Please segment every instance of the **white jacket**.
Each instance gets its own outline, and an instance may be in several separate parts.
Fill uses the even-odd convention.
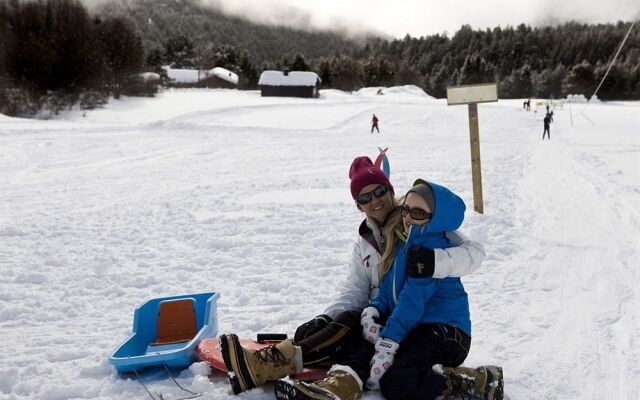
[[[334,319],[341,311],[352,310],[362,311],[377,294],[380,281],[377,265],[381,255],[380,251],[382,239],[380,232],[371,221],[365,220],[360,227],[360,234],[355,244],[347,277],[341,288],[339,296],[328,306],[324,313]],[[479,268],[485,256],[484,247],[479,243],[471,240],[458,231],[446,232],[446,237],[450,240],[453,247],[434,250],[435,259],[434,272],[433,278],[461,277],[472,273]]]

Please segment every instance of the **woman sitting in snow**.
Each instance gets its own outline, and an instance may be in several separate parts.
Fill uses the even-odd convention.
[[[356,342],[360,341],[360,313],[377,294],[383,273],[376,267],[385,248],[385,239],[390,223],[390,217],[397,208],[393,187],[381,169],[375,166],[368,157],[356,157],[349,168],[350,190],[357,207],[366,217],[359,227],[359,236],[354,248],[349,272],[338,297],[326,308],[325,312],[302,325],[295,332],[294,341],[286,340],[277,345],[259,351],[243,348],[235,334],[221,335],[221,348],[227,367],[232,373],[229,379],[235,394],[261,385],[270,380],[275,380],[300,371],[305,366],[330,365],[341,362],[343,353]],[[446,250],[436,249],[431,254],[431,258],[425,261],[433,277],[462,276],[473,272],[479,267],[484,257],[484,250],[481,244],[468,239],[455,230],[443,233],[450,247]]]
[[[363,339],[351,345],[340,362],[332,367],[325,379],[311,383],[288,379],[278,381],[275,386],[276,398],[290,400],[312,399],[343,400],[357,399],[361,396],[364,382],[369,390],[380,389],[386,399],[433,399],[440,396],[447,398],[466,396],[487,399],[503,399],[502,368],[490,366],[475,369],[458,367],[467,357],[471,340],[471,327],[467,294],[459,278],[433,279],[432,263],[434,249],[445,249],[451,246],[444,232],[458,229],[464,217],[465,205],[459,197],[444,187],[418,179],[409,191],[401,208],[391,216],[389,226],[395,227],[387,232],[387,247],[379,264],[386,272],[378,294],[364,310],[361,316]]]

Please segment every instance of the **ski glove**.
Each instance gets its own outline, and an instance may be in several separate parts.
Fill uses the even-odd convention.
[[[400,344],[388,338],[379,338],[375,345],[375,353],[370,363],[370,375],[366,383],[366,388],[369,390],[379,390],[379,383],[380,379],[393,363],[396,352]]]
[[[369,342],[373,344],[377,343],[382,326],[377,322],[379,317],[379,311],[374,307],[368,307],[363,310],[361,315],[362,337]]]
[[[304,339],[310,337],[324,328],[332,321],[332,318],[325,314],[317,316],[313,319],[303,324],[296,329],[294,336],[294,342],[298,343]]]
[[[431,249],[419,247],[412,247],[407,251],[406,260],[406,267],[407,275],[414,278],[427,277],[432,277],[434,272],[435,262],[435,252]]]

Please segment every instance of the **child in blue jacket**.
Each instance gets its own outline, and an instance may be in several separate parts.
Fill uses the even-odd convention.
[[[464,219],[465,202],[447,188],[418,179],[407,193],[401,209],[402,224],[398,224],[392,240],[381,260],[381,268],[388,269],[379,292],[362,314],[363,337],[375,345],[375,353],[371,361],[370,373],[366,385],[369,390],[380,388],[386,399],[431,399],[441,396],[447,397],[464,394],[490,399],[502,399],[502,370],[498,367],[482,367],[477,369],[457,368],[468,355],[471,339],[471,325],[468,298],[460,278],[433,279],[434,249],[451,247],[443,232],[458,229]],[[379,321],[386,321],[383,328]]]

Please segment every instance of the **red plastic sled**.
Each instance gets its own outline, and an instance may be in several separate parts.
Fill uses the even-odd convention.
[[[226,373],[227,369],[224,363],[222,354],[220,348],[219,338],[203,339],[196,347],[196,353],[199,358],[215,369]],[[293,376],[296,379],[308,381],[312,381],[322,379],[326,376],[326,369],[322,368],[304,368],[303,371]],[[274,343],[259,343],[253,340],[247,339],[240,339],[240,342],[243,347],[258,350]]]

